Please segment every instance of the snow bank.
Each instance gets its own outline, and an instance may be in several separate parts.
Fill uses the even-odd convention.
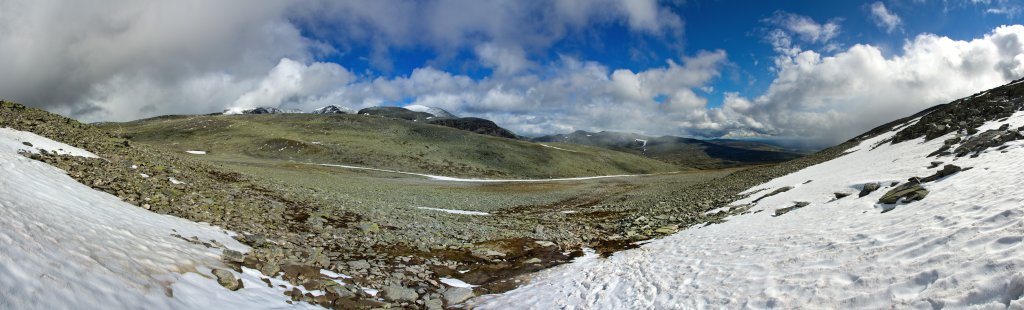
[[[426,174],[374,168],[347,165],[329,164],[310,164],[315,165],[360,170],[364,170],[419,176],[428,178],[432,180],[441,181],[476,183],[489,183],[540,182],[578,181],[611,178],[633,177],[642,176],[647,176],[653,174],[635,174],[611,175],[584,177],[562,178],[536,179],[479,179],[459,178]]]
[[[226,231],[174,217],[156,214],[123,202],[111,195],[94,190],[75,181],[59,169],[17,154],[28,147],[21,142],[28,142],[36,149],[59,150],[66,154],[95,157],[91,153],[34,134],[2,128],[0,132],[0,259],[0,309],[127,309],[276,308],[289,306],[281,290],[269,288],[260,281],[257,273],[239,274],[246,288],[233,293],[219,286],[210,274],[210,267],[222,268],[219,249],[211,249],[171,236],[196,237],[204,241],[216,240],[229,248],[245,251],[246,247],[228,236]]]
[[[454,214],[471,215],[489,215],[489,213],[476,211],[455,210],[451,209],[447,209],[427,207],[416,207],[419,209],[429,210],[433,211],[437,211]]]
[[[751,209],[754,213],[730,217],[726,223],[690,229],[604,259],[584,259],[540,273],[532,283],[501,295],[484,296],[472,301],[481,309],[522,308],[547,309],[633,309],[726,308],[992,308],[1021,307],[1024,293],[1024,186],[1024,141],[1010,142],[1005,150],[990,149],[977,158],[937,159],[971,169],[923,185],[931,193],[921,201],[898,205],[890,212],[882,213],[877,199],[891,188],[890,181],[906,181],[908,177],[930,175],[939,169],[927,169],[935,158],[923,157],[940,146],[944,137],[925,142],[921,139],[870,149],[873,145],[891,136],[892,132],[862,143],[845,156],[776,179],[751,189],[756,194],[735,204],[748,203],[774,189],[791,185],[793,189],[764,199]],[[861,185],[870,182],[882,182],[884,187],[865,197],[856,198]],[[791,206],[798,201],[811,203],[807,206],[773,218],[775,209]],[[1007,121],[1014,128],[1024,124],[1024,115],[1017,113]],[[990,122],[980,130],[997,128],[1002,123]],[[835,201],[835,192],[854,193]]]

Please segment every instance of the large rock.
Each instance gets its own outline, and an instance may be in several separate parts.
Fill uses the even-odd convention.
[[[397,285],[390,285],[383,288],[382,292],[384,297],[390,300],[397,301],[413,302],[417,300],[419,296],[415,290],[401,286]]]
[[[868,195],[876,190],[880,188],[880,184],[876,182],[874,183],[868,183],[864,184],[860,193],[859,192],[859,197],[863,197]]]
[[[457,287],[451,287],[446,290],[443,294],[443,299],[449,306],[461,303],[475,296],[471,288]]]
[[[245,259],[245,255],[241,252],[229,249],[224,249],[222,256],[224,261],[232,263],[243,263]]]
[[[937,171],[936,173],[921,180],[923,182],[931,182],[945,177],[954,174],[963,170],[960,166],[949,164],[944,166],[941,170]]]
[[[922,187],[918,178],[911,178],[909,182],[901,185],[889,191],[880,198],[878,202],[882,204],[894,204],[900,201],[909,202],[920,200],[929,194],[929,191]]]
[[[234,291],[239,289],[243,287],[242,282],[234,276],[234,274],[229,271],[221,269],[214,269],[212,272],[217,279],[218,284],[230,290]]]

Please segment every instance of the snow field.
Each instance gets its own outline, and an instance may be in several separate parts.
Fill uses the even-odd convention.
[[[604,259],[592,256],[542,272],[529,284],[501,295],[482,296],[471,302],[480,309],[524,308],[537,309],[678,309],[701,308],[964,308],[997,309],[1024,307],[1024,183],[1024,141],[1009,142],[1004,150],[990,149],[977,158],[924,157],[941,146],[944,136],[925,143],[922,139],[872,147],[895,133],[891,132],[861,143],[842,157],[776,179],[746,191],[754,194],[733,204],[746,204],[775,189],[790,185],[794,189],[761,200],[746,214],[730,217],[725,223],[690,229]],[[932,160],[973,168],[923,185],[931,193],[921,201],[896,205],[895,209],[884,214],[877,200],[892,187],[890,182],[931,175],[941,167],[928,169]],[[1005,122],[991,122],[980,128],[982,132],[1008,122],[1013,129],[1024,124],[1024,116],[1019,112]],[[856,197],[863,183],[882,182],[882,188],[863,198]],[[774,218],[774,210],[790,206],[799,201],[811,204]],[[835,192],[854,193],[836,201]]]

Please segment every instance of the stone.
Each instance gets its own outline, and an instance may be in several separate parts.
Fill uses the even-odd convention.
[[[245,255],[238,251],[233,250],[229,249],[225,249],[222,254],[223,260],[227,262],[238,263],[243,263],[245,259]]]
[[[874,183],[870,183],[864,184],[860,193],[859,192],[859,197],[863,197],[866,196],[880,188],[880,184],[876,182]]]
[[[851,193],[840,192],[836,192],[834,193],[835,199],[841,199],[843,198],[851,195]]]
[[[923,198],[929,194],[929,191],[923,188],[920,184],[920,180],[916,178],[912,178],[910,182],[901,185],[889,191],[880,198],[878,202],[881,204],[894,204],[901,201],[906,202],[911,202],[923,199]]]
[[[941,170],[937,171],[936,173],[921,180],[923,182],[931,182],[945,177],[954,174],[963,170],[960,166],[949,164],[944,166]]]
[[[371,266],[368,261],[364,260],[359,260],[355,261],[350,261],[346,263],[353,269],[358,270],[362,270],[369,269]]]
[[[380,228],[378,224],[369,222],[362,222],[357,225],[357,228],[366,233],[376,233],[380,231]]]
[[[654,231],[660,234],[670,234],[674,233],[678,230],[678,226],[676,225],[669,225],[658,228]]]
[[[443,299],[449,306],[461,303],[475,296],[471,288],[455,287],[451,287],[446,290],[443,294]]]
[[[26,142],[22,142],[22,144],[29,147],[33,147],[33,144],[29,142],[25,141]]]
[[[390,285],[383,288],[382,292],[384,297],[390,300],[397,301],[413,302],[418,299],[419,295],[417,294],[415,290],[401,286],[395,285]]]
[[[429,299],[424,302],[424,307],[429,310],[439,310],[443,309],[443,301],[440,299]]]
[[[243,287],[242,282],[234,276],[234,274],[229,271],[221,269],[214,269],[212,272],[217,279],[218,284],[232,291],[235,291]]]

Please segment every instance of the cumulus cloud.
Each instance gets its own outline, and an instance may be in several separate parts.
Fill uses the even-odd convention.
[[[467,1],[459,0],[408,1],[404,0],[352,1],[199,1],[148,2],[117,0],[94,3],[43,0],[37,1],[0,1],[0,66],[6,69],[0,77],[0,96],[88,121],[123,120],[173,113],[205,113],[233,106],[270,105],[307,106],[318,102],[385,99],[389,87],[372,88],[383,93],[369,97],[366,90],[344,88],[356,78],[341,66],[314,62],[322,55],[347,52],[351,44],[370,42],[372,60],[387,66],[391,49],[426,47],[436,50],[440,58],[451,57],[465,50],[477,53],[481,65],[493,68],[497,74],[516,74],[535,65],[525,56],[598,23],[618,23],[635,32],[665,36],[682,35],[682,20],[654,0]],[[323,36],[308,35],[321,32]]]
[[[957,40],[930,34],[922,34],[907,42],[900,53],[887,58],[877,46],[859,44],[831,56],[824,56],[814,51],[802,51],[793,56],[781,57],[778,75],[765,94],[752,98],[745,98],[735,94],[727,98],[722,109],[725,123],[734,128],[731,134],[743,134],[806,137],[832,143],[847,139],[883,122],[911,114],[936,104],[948,102],[988,88],[994,87],[1024,76],[1024,25],[998,27],[981,38],[968,41]]]
[[[870,5],[871,18],[875,25],[889,33],[891,33],[902,25],[902,21],[900,17],[888,9],[883,3],[879,1]]]
[[[637,34],[669,37],[681,34],[682,20],[654,1],[584,0],[536,1],[411,1],[269,2],[251,6],[249,1],[179,1],[174,3],[129,1],[82,4],[45,1],[0,2],[0,74],[0,96],[86,120],[125,120],[167,114],[215,112],[230,107],[270,106],[308,111],[331,103],[357,108],[380,105],[415,104],[440,107],[460,115],[486,117],[521,134],[544,134],[583,130],[612,130],[705,137],[771,136],[802,137],[830,143],[846,139],[881,123],[1024,76],[1024,26],[1003,26],[969,42],[925,33],[908,40],[901,50],[883,53],[878,46],[859,44],[844,49],[835,41],[841,30],[837,18],[820,24],[809,17],[780,12],[763,21],[772,28],[766,35],[776,49],[775,78],[763,94],[726,93],[723,102],[708,102],[712,86],[730,64],[726,50],[702,51],[665,60],[663,65],[640,69],[615,68],[567,54],[543,63],[527,57],[596,23],[619,23]],[[338,64],[318,61],[326,53],[345,53],[346,43],[364,40],[385,55],[391,48],[434,48],[442,58],[445,53],[467,53],[495,73],[478,79],[427,65],[395,78],[360,75]],[[338,36],[321,43],[303,34],[328,28]],[[296,23],[311,23],[314,18],[319,25],[301,30]]]
[[[840,33],[840,19],[833,19],[823,23],[819,23],[807,16],[786,12],[780,11],[761,21],[775,28],[768,31],[765,38],[768,42],[772,44],[776,51],[785,54],[793,54],[801,49],[798,43],[798,41],[821,45],[830,50],[839,48],[838,44],[831,41]]]
[[[584,33],[595,24],[622,24],[632,31],[681,39],[683,24],[682,18],[654,0],[618,0],[496,1],[450,0],[420,1],[396,0],[362,1],[351,0],[347,1],[325,1],[317,5],[305,5],[295,9],[295,19],[320,37],[329,38],[343,49],[369,44],[373,50],[371,59],[376,66],[386,68],[390,66],[390,51],[394,48],[425,46],[437,51],[440,58],[453,57],[463,49],[474,50],[487,61],[494,61],[480,52],[506,52],[517,53],[517,49],[528,51],[542,51],[568,36]]]

